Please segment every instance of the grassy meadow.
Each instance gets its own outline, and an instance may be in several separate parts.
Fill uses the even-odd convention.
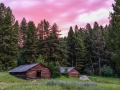
[[[29,80],[25,80],[16,78],[8,74],[10,73],[7,72],[0,72],[0,90],[120,90],[120,78],[114,78],[108,77],[110,78],[95,76],[89,76],[90,80],[91,81],[82,81],[78,79],[80,78],[67,78],[62,76],[62,77],[54,79],[46,80],[48,79],[43,79]],[[69,83],[70,82],[72,83]],[[76,84],[77,83],[79,84]]]

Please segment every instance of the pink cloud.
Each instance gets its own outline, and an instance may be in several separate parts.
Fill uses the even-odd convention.
[[[73,26],[77,24],[80,27],[84,27],[86,24],[87,23],[93,24],[95,20],[96,21],[103,25],[107,24],[109,22],[108,18],[109,16],[109,12],[112,11],[112,6],[111,6],[114,1],[115,0],[86,0],[88,1],[82,0],[2,0],[2,1],[6,6],[10,6],[12,9],[13,13],[15,16],[17,20],[21,21],[24,16],[27,20],[33,20],[36,24],[36,25],[43,19],[44,19],[48,20],[52,25],[54,22],[58,24],[59,27],[62,32],[67,33],[67,30],[68,32],[70,26]]]

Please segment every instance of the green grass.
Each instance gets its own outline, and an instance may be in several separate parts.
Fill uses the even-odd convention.
[[[0,83],[16,83],[16,81],[19,83],[23,83],[27,81],[25,80],[16,78],[11,75],[10,76],[8,72],[0,72]]]
[[[95,76],[89,76],[90,79],[95,82],[99,83],[103,83],[104,85],[104,83],[109,84],[113,84],[120,85],[120,78],[107,77]]]
[[[92,87],[91,89],[89,86],[89,89],[87,88],[84,90],[95,90],[93,89],[98,90],[120,90],[120,78],[107,77],[95,76],[88,76],[90,80],[91,81],[87,81],[87,82],[92,82],[96,83],[98,85],[96,87]],[[56,80],[60,80],[73,81],[82,82],[86,82],[86,81],[83,81],[79,80],[79,78],[68,78],[63,76],[59,78],[56,78]]]
[[[54,78],[57,80],[62,80],[71,81],[75,81],[80,82],[79,78],[75,78],[62,76],[58,78]]]
[[[105,77],[93,76],[89,76],[90,80],[91,81],[82,81],[78,79],[80,78],[70,78],[70,77],[68,78],[63,76],[59,78],[49,80],[45,79],[36,79],[36,80],[34,83],[33,80],[25,80],[16,78],[8,74],[8,72],[0,72],[0,90],[120,90],[120,78],[109,78]],[[79,85],[66,83],[54,82],[55,81],[59,81],[74,82],[78,82],[83,83],[85,84]],[[97,85],[91,85],[87,82],[94,83]]]

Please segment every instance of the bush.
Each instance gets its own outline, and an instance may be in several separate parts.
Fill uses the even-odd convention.
[[[106,65],[104,65],[101,70],[102,77],[103,76],[107,76],[105,77],[113,76],[113,71],[111,67]]]
[[[52,78],[56,78],[61,76],[60,70],[60,66],[58,62],[53,63],[52,61],[49,66],[51,68],[52,72]]]
[[[83,73],[89,75],[94,75],[94,74],[91,70],[87,69],[84,69]]]
[[[69,76],[68,73],[68,68],[66,66],[64,73],[64,74],[67,78]]]
[[[52,78],[60,77],[60,67],[59,66],[55,66],[52,70]]]

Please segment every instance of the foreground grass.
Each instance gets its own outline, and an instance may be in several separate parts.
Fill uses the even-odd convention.
[[[88,76],[90,80],[90,81],[87,82],[93,82],[97,84],[97,86],[93,87],[86,87],[82,90],[120,90],[120,78],[107,77],[95,76]],[[60,80],[73,81],[81,82],[85,82],[87,81],[82,81],[78,79],[80,78],[67,78],[63,76],[58,78],[55,80]]]
[[[120,85],[120,78],[107,77],[95,76],[89,76],[89,78],[93,81],[98,83],[109,84],[113,84]]]
[[[10,75],[6,72],[0,72],[0,90],[120,90],[120,78],[109,78],[103,77],[93,76],[89,76],[90,80],[91,81],[80,81],[79,78],[67,78],[62,76],[62,77],[54,79],[49,80],[45,79],[29,80],[25,80],[16,78]],[[62,83],[58,81],[60,81],[73,82],[73,83],[74,84],[66,83]],[[74,82],[77,82],[82,83],[80,84],[75,84]],[[96,84],[94,85],[90,84],[87,82],[94,83]],[[58,82],[55,82],[56,81]]]

